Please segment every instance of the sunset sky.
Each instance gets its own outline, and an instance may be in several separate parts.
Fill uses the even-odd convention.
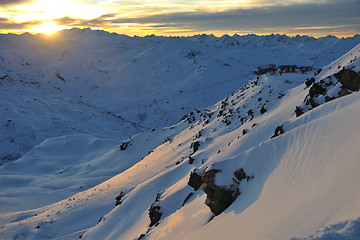
[[[77,0],[73,1],[63,0],[0,0],[0,33],[21,33],[25,32],[40,33],[50,33],[63,29],[75,27],[82,28],[89,27],[93,29],[101,29],[122,34],[143,36],[151,34],[169,36],[186,36],[204,33],[220,36],[224,34],[232,35],[236,33],[242,35],[250,33],[261,34],[277,33],[291,35],[309,35],[317,37],[329,35],[335,35],[339,37],[350,36],[360,33],[360,0],[320,0],[316,1],[298,0],[224,0],[220,1],[214,0],[125,0],[121,1],[115,0]]]

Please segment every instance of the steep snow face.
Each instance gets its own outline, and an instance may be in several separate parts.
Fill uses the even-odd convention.
[[[335,224],[350,219],[358,218],[360,213],[357,206],[359,197],[358,188],[360,183],[356,178],[356,170],[359,166],[358,160],[359,152],[355,146],[359,138],[359,134],[353,131],[359,127],[358,120],[359,115],[359,93],[347,98],[320,107],[315,110],[313,116],[306,115],[309,122],[292,130],[286,130],[285,134],[268,142],[244,155],[240,155],[238,160],[245,159],[257,165],[254,170],[255,178],[251,184],[256,184],[256,177],[265,177],[259,168],[267,166],[263,163],[269,161],[273,164],[271,168],[267,167],[267,171],[274,169],[265,181],[261,190],[253,185],[243,189],[237,200],[224,214],[217,217],[203,228],[182,233],[181,224],[173,231],[174,235],[180,234],[181,238],[188,239],[211,239],[216,233],[220,237],[219,228],[223,237],[234,238],[240,236],[245,239],[288,239],[292,237],[303,237],[307,236],[323,226]],[[158,228],[154,234],[158,235],[167,229]],[[337,107],[341,109],[334,113],[330,110]],[[301,118],[291,124],[297,125]],[[263,162],[256,162],[260,157]],[[237,164],[233,159],[231,164]],[[344,117],[346,122],[343,126]],[[332,113],[327,115],[326,111]],[[318,118],[313,117],[318,114]],[[244,170],[248,166],[244,165]]]
[[[346,231],[355,232],[360,212],[358,207],[360,182],[358,176],[360,150],[358,146],[360,135],[356,130],[360,128],[360,95],[358,91],[308,109],[297,117],[296,107],[304,105],[312,87],[305,84],[307,78],[311,78],[313,74],[290,73],[279,75],[263,75],[248,82],[237,91],[211,107],[196,110],[185,116],[181,122],[170,127],[148,130],[115,146],[115,141],[102,142],[85,135],[53,139],[45,142],[17,162],[4,165],[0,170],[9,175],[14,174],[11,169],[20,167],[20,160],[26,165],[37,155],[45,155],[61,141],[75,141],[79,139],[84,142],[84,147],[77,150],[85,155],[97,166],[112,162],[103,169],[118,168],[120,173],[107,181],[85,191],[81,191],[61,201],[37,209],[0,215],[1,233],[4,239],[57,239],[141,239],[239,239],[297,239],[326,236],[326,226],[334,230],[333,235],[351,236]],[[225,211],[215,215],[205,203],[223,201],[215,197],[217,191],[227,194],[229,189],[235,197]],[[360,44],[331,64],[358,70]],[[80,157],[78,167],[65,168],[67,164],[55,166],[51,171],[64,170],[61,174],[72,173],[79,179],[87,173],[86,160]],[[195,173],[202,176],[199,183],[203,187],[195,188],[193,183],[189,183],[190,176]],[[325,78],[335,73],[326,66],[321,72]],[[203,42],[212,41],[201,36]],[[42,185],[35,182],[38,190]],[[352,62],[345,56],[352,56]],[[144,146],[151,146],[151,151]]]
[[[212,105],[243,85],[250,78],[257,66],[270,63],[308,65],[318,68],[337,58],[357,44],[360,40],[359,36],[345,39],[329,38],[290,37],[277,35],[263,36],[248,35],[244,36],[224,36],[220,38],[204,35],[187,38],[170,38],[150,36],[142,38],[115,34],[99,31],[73,29],[63,31],[55,37],[34,36],[27,34],[19,35],[0,35],[0,82],[1,86],[0,127],[0,164],[17,159],[47,138],[76,134],[88,134],[103,138],[123,139],[150,128],[163,127],[177,123],[181,117],[196,108],[201,108]]]

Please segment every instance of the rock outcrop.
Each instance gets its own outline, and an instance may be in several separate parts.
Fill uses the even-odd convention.
[[[274,134],[271,138],[271,139],[276,137],[280,135],[285,133],[285,131],[283,129],[283,125],[279,125],[281,126],[277,126],[275,130]]]
[[[243,169],[236,171],[236,177],[239,181],[236,181],[233,177],[233,182],[227,186],[220,186],[215,183],[215,178],[217,173],[222,171],[218,169],[210,169],[212,170],[205,169],[202,174],[201,179],[204,184],[202,188],[207,195],[205,203],[211,210],[214,214],[216,216],[220,214],[232,204],[236,199],[239,194],[240,196],[240,191],[238,187],[240,181],[242,180],[247,177]]]
[[[202,184],[203,184],[201,176],[194,171],[190,173],[190,177],[188,182],[187,184],[192,187],[193,187],[195,191],[199,189]]]
[[[247,176],[243,169],[244,168],[240,168],[240,169],[234,172],[234,175],[236,178],[237,179],[240,181],[242,181],[242,180],[247,178]]]
[[[359,91],[360,89],[360,73],[358,72],[356,72],[350,69],[345,69],[335,74],[335,77],[339,80],[342,85],[343,90],[344,89],[347,89],[351,91]]]
[[[122,197],[125,195],[123,191],[119,192],[121,193],[114,199],[116,200],[115,205],[116,206],[120,205],[122,202]]]
[[[200,142],[198,141],[194,141],[196,142],[191,143],[191,148],[193,148],[193,153],[190,155],[192,155],[196,152],[197,152],[200,146]]]
[[[160,208],[159,203],[161,196],[161,195],[159,192],[156,197],[156,199],[154,203],[150,206],[149,211],[150,224],[149,227],[156,226],[160,220],[162,215],[161,206]]]

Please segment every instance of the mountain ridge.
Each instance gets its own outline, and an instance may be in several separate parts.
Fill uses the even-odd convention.
[[[252,78],[252,73],[258,66],[270,63],[311,65],[316,69],[335,59],[359,42],[356,38],[338,39],[332,38],[325,44],[326,39],[312,39],[311,45],[296,42],[298,37],[285,37],[291,42],[287,45],[275,39],[284,35],[263,36],[245,35],[243,41],[233,36],[216,38],[210,35],[202,42],[197,39],[206,35],[182,38],[168,37],[133,37],[89,29],[73,29],[60,32],[54,37],[26,34],[20,35],[0,34],[1,49],[0,74],[3,94],[8,96],[3,98],[2,133],[2,145],[0,158],[3,162],[15,160],[45,139],[66,134],[89,133],[94,129],[100,129],[92,119],[100,120],[102,115],[107,115],[106,132],[96,132],[96,136],[105,138],[114,137],[123,139],[149,128],[163,127],[174,124],[193,109],[206,107],[229,95]],[[29,128],[31,141],[23,140],[20,129]],[[32,119],[33,124],[26,126],[24,122],[15,122],[10,118],[25,118]],[[29,109],[20,111],[23,100],[29,102]],[[69,105],[72,114],[66,113],[60,104]],[[74,115],[84,119],[85,124],[80,127]],[[53,132],[41,129],[46,126],[58,129]],[[42,137],[35,132],[46,133]],[[45,109],[40,113],[36,109]],[[267,39],[274,39],[276,44]],[[72,102],[78,103],[75,108]],[[116,134],[108,135],[115,130]],[[12,125],[12,129],[5,125]]]

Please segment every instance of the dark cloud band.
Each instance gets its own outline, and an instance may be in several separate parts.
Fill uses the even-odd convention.
[[[10,19],[6,18],[0,18],[0,30],[14,29],[19,30],[25,29],[27,28],[41,23],[41,21],[35,21],[37,20],[24,22],[22,23],[18,23],[14,22]]]
[[[6,6],[15,5],[26,2],[29,2],[29,0],[0,0],[0,7],[2,6]]]
[[[91,20],[84,21],[79,25],[83,24],[87,26],[100,26],[103,24],[122,24],[126,23],[143,24],[152,24],[159,27],[163,25],[177,27],[190,27],[199,31],[223,30],[240,31],[273,28],[279,29],[286,28],[307,28],[323,26],[352,26],[356,28],[355,30],[360,30],[359,22],[360,18],[360,1],[354,0],[345,0],[341,1],[332,1],[325,3],[297,3],[289,5],[281,5],[264,7],[260,7],[249,9],[238,9],[222,12],[211,13],[205,12],[182,12],[156,15],[140,18],[114,18],[110,19],[104,16]]]
[[[300,3],[269,5],[248,9],[239,8],[221,12],[215,12],[211,13],[200,10],[196,12],[179,12],[163,14],[157,14],[145,17],[131,18],[121,18],[117,17],[117,12],[107,14],[94,19],[89,20],[66,17],[54,20],[60,25],[65,25],[71,27],[95,27],[105,29],[111,28],[112,29],[121,28],[120,24],[133,24],[142,29],[157,31],[158,30],[169,33],[172,27],[175,32],[210,32],[215,31],[230,32],[251,32],[255,33],[270,32],[279,32],[292,34],[305,33],[320,33],[324,34],[345,33],[349,35],[360,33],[360,1],[356,0],[344,0],[340,1],[332,0],[326,2],[318,3]],[[4,19],[0,21],[0,29],[13,29],[17,27],[21,29],[35,22],[15,23],[7,19]],[[21,1],[0,0],[0,4],[12,3]]]

